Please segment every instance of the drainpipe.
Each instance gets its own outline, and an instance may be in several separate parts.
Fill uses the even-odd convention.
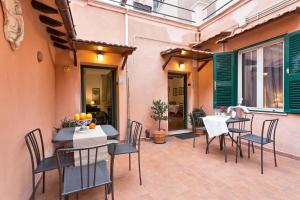
[[[130,95],[129,80],[128,71],[128,67],[127,62],[125,67],[126,71],[126,92],[127,108],[127,129],[129,134],[130,122],[131,122],[130,117]],[[125,45],[129,46],[129,42],[128,25],[128,8],[125,6],[126,11],[125,12],[124,20],[125,28]],[[129,139],[128,138],[127,134],[125,140]]]

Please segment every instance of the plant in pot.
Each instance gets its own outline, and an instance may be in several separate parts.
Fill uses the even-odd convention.
[[[162,144],[166,142],[166,134],[165,130],[162,130],[161,127],[161,121],[163,120],[167,120],[168,118],[166,114],[168,107],[167,103],[164,102],[160,100],[153,100],[153,104],[151,107],[152,113],[151,118],[158,122],[158,129],[157,131],[153,131],[153,137],[154,143],[158,144]]]

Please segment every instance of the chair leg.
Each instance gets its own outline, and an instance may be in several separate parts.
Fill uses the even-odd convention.
[[[238,152],[239,146],[238,148],[239,144],[239,140],[240,142],[239,137],[237,137],[236,150],[236,156],[235,160],[236,158],[235,162],[237,163]]]
[[[107,185],[105,185],[105,200],[107,200]]]
[[[76,195],[76,199],[79,200],[79,192],[77,192]]]
[[[261,174],[263,174],[263,145],[261,145]]]
[[[207,146],[206,151],[206,155],[209,151],[208,146],[209,145],[208,142],[209,144],[208,137],[208,133],[206,131],[206,144]]]
[[[114,191],[113,182],[112,182],[110,187],[111,189],[111,199],[114,200]]]
[[[196,137],[194,137],[193,144],[193,148],[195,148],[195,143]]]
[[[140,151],[138,151],[138,161],[139,173],[140,185],[142,185],[141,171],[140,157]]]
[[[225,156],[225,161],[227,164],[227,150],[226,146],[225,135],[223,135],[221,139],[222,140],[224,145],[223,144],[223,148]]]
[[[43,182],[43,188],[42,192],[45,193],[45,173],[44,171],[42,176]]]
[[[275,140],[273,143],[273,149],[274,157],[275,167],[277,167],[276,153],[275,144]]]
[[[231,142],[233,148],[233,140],[234,134],[232,132],[232,141]]]
[[[35,176],[33,172],[32,177],[32,195],[31,199],[34,200],[35,200],[35,194],[36,190],[35,185]]]
[[[248,141],[248,160],[250,157],[250,141]]]
[[[129,170],[131,170],[131,153],[129,153]]]
[[[252,141],[252,147],[253,155],[255,153],[254,148],[254,143]]]

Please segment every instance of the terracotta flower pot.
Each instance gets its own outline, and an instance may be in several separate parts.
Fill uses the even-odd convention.
[[[166,132],[163,130],[159,130],[161,131],[153,131],[153,137],[154,143],[158,144],[162,144],[166,143]]]

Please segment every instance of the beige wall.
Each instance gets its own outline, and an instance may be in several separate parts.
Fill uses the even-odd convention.
[[[201,33],[201,40],[203,41],[223,31],[229,31],[234,33],[238,32],[242,29],[253,26],[253,25],[257,24],[274,17],[289,10],[294,9],[297,5],[299,8],[300,4],[299,1],[287,6],[286,6],[279,10],[270,12],[270,14],[260,19],[248,22],[246,20],[247,17],[253,16],[258,13],[280,2],[281,0],[241,0],[229,7],[230,8],[225,9],[217,15],[206,21],[199,26],[199,30]]]
[[[86,65],[103,67],[118,68],[116,75],[117,82],[119,82],[117,85],[117,97],[118,129],[124,133],[126,129],[126,88],[125,81],[118,81],[122,79],[126,80],[126,71],[120,69],[123,59],[121,55],[115,54],[104,54],[104,60],[100,63],[96,58],[97,53],[93,52],[81,50],[77,52],[78,62],[78,66],[73,66],[73,57],[67,51],[59,51],[56,56],[57,60],[56,65],[56,107],[55,112],[56,110],[56,126],[59,126],[61,120],[65,118],[70,118],[72,119],[75,113],[79,113],[82,111],[81,98],[81,64]],[[72,66],[71,72],[65,72],[64,69],[65,66]]]
[[[268,24],[228,41],[224,46],[224,51],[232,51],[276,37],[287,33],[295,31],[300,29],[300,15],[294,15],[280,19]],[[291,114],[283,115],[275,114],[255,113],[254,124],[254,132],[261,135],[261,129],[263,120],[273,118],[278,118],[280,119],[277,132],[277,149],[283,152],[299,156],[300,152],[299,143],[300,143],[299,126],[297,122],[300,120],[300,115],[295,114]],[[210,114],[214,113],[213,106],[213,70],[212,63],[200,71],[199,76],[199,106],[203,105],[205,110]],[[222,48],[220,44],[218,48],[215,44],[202,47],[207,48],[217,51],[221,51]]]
[[[175,24],[176,26],[169,22],[165,23],[155,18],[150,18],[146,16],[138,17],[136,12],[130,12],[128,18],[128,45],[137,47],[137,50],[128,58],[127,65],[130,92],[129,109],[131,119],[141,121],[146,129],[156,129],[157,124],[150,118],[151,111],[150,109],[153,99],[161,99],[167,102],[168,96],[168,71],[179,72],[178,65],[179,60],[173,59],[163,72],[162,67],[164,60],[160,57],[160,52],[170,47],[186,47],[193,37],[197,27],[187,26],[185,27],[181,24]],[[121,44],[125,44],[125,15],[122,9],[112,10],[100,8],[88,5],[83,6],[77,2],[85,3],[83,1],[75,1],[71,6],[78,38],[92,40]],[[64,65],[70,64],[71,60],[66,61],[66,55],[60,54],[57,64],[56,81],[56,118],[57,123],[66,116],[72,117],[74,112],[79,112],[81,108],[80,101],[80,67],[76,67],[69,73],[65,73],[62,69]],[[119,70],[117,74],[118,86],[118,126],[121,136],[121,140],[125,138],[127,122],[126,79],[126,70]],[[185,60],[185,69],[181,72],[188,74],[188,81],[191,85],[188,89],[188,100],[189,112],[195,106],[197,101],[196,88],[198,87],[197,80],[196,63],[191,61]],[[123,59],[118,55],[104,55],[105,58],[102,64],[95,60],[95,53],[89,52],[78,53],[79,63],[94,63],[109,66],[109,65],[120,66]],[[162,127],[167,129],[167,124],[165,121]],[[102,19],[110,19],[110,26],[107,21]],[[85,16],[84,21],[78,16]],[[89,21],[88,28],[86,21]],[[102,20],[98,19],[100,15]]]
[[[31,173],[31,165],[29,153],[26,146],[24,138],[25,134],[31,130],[37,128],[41,128],[44,137],[46,154],[48,156],[52,154],[53,150],[51,141],[54,124],[55,96],[55,69],[50,54],[50,49],[45,28],[39,21],[36,12],[31,8],[30,1],[21,0],[25,24],[25,31],[24,40],[18,50],[12,51],[7,41],[5,40],[3,30],[3,13],[0,14],[0,22],[1,26],[0,35],[0,69],[1,73],[0,78],[0,89],[1,93],[0,98],[0,105],[1,115],[0,119],[1,129],[0,152],[1,163],[0,168],[0,188],[1,198],[12,200],[29,199],[32,190]],[[43,53],[44,60],[40,63],[37,60],[37,50]]]

